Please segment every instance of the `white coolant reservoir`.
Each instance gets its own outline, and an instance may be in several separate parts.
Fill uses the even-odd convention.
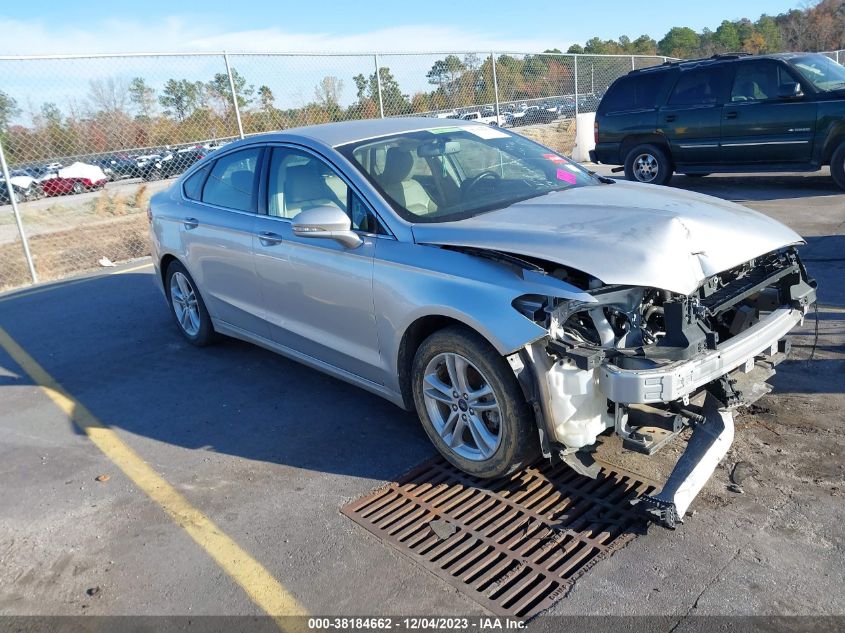
[[[572,363],[558,360],[546,374],[548,383],[550,407],[557,439],[569,448],[579,448],[594,444],[598,435],[615,423],[607,410],[607,399],[599,390],[598,375],[595,370],[580,370]]]

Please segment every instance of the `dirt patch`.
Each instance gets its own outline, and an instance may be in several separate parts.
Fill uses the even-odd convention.
[[[48,281],[96,269],[102,266],[99,262],[105,258],[111,262],[117,263],[150,254],[146,210],[151,193],[144,182],[137,186],[120,190],[104,190],[81,201],[60,199],[46,207],[21,208],[36,270],[41,281]],[[5,239],[0,239],[0,259],[3,263],[0,273],[0,291],[31,283],[31,279],[16,227],[10,226]]]
[[[100,268],[100,259],[105,258],[114,263],[130,260],[150,254],[149,231],[146,213],[134,212],[110,219],[95,221],[67,229],[34,235],[29,241],[35,267],[41,281],[53,280]],[[0,243],[0,261],[4,262],[0,275],[0,290],[8,289],[27,284],[31,281],[20,241]]]
[[[575,142],[575,119],[567,119],[547,124],[539,124],[516,128],[513,131],[553,149],[558,152],[567,156],[571,155]]]

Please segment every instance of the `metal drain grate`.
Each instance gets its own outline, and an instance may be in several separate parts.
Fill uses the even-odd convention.
[[[573,582],[604,557],[627,544],[642,530],[643,523],[627,502],[634,497],[654,491],[654,487],[616,470],[604,470],[596,481],[579,475],[563,464],[553,465],[546,460],[505,478],[485,481],[466,475],[439,457],[423,464],[396,480],[343,507],[341,512],[498,615],[528,619],[546,609],[568,592]],[[436,520],[440,537],[430,524]]]

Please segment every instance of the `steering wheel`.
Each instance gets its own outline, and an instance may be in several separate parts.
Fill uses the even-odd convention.
[[[461,185],[461,198],[466,199],[478,184],[486,180],[496,181],[501,180],[501,176],[493,171],[483,171],[478,174],[464,181]]]

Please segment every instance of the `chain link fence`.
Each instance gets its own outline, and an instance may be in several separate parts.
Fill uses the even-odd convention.
[[[0,290],[66,276],[149,254],[146,208],[150,197],[200,158],[239,137],[291,127],[343,120],[398,116],[422,116],[471,119],[510,128],[566,154],[573,150],[576,114],[594,111],[610,83],[629,71],[666,62],[666,57],[621,55],[613,56],[479,52],[462,53],[318,55],[269,54],[172,54],[18,57],[0,57],[0,144],[6,159],[0,179]],[[827,54],[838,61],[839,52]]]

